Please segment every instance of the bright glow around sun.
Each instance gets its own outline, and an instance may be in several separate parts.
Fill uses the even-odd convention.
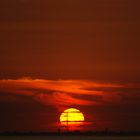
[[[71,108],[66,110],[61,114],[60,119],[61,125],[67,126],[74,125],[81,125],[82,124],[84,120],[84,116],[82,112],[80,112],[80,110],[73,108]]]

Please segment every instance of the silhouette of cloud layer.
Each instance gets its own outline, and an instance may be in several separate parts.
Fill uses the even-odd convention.
[[[91,81],[81,80],[56,80],[36,79],[26,78],[22,78],[20,79],[14,79],[0,80],[0,91],[1,95],[0,96],[0,100],[5,100],[9,101],[14,100],[18,100],[19,95],[20,96],[29,96],[36,100],[41,102],[42,103],[47,105],[51,105],[56,107],[68,105],[84,105],[86,106],[91,105],[112,104],[118,104],[124,102],[133,102],[137,101],[140,97],[139,91],[140,91],[139,85],[129,84],[107,83],[100,83]]]

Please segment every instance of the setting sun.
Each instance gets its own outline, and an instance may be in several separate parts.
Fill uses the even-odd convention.
[[[73,108],[71,108],[66,110],[61,114],[60,119],[61,125],[67,126],[80,125],[84,122],[84,116],[82,112],[80,112],[80,110]]]

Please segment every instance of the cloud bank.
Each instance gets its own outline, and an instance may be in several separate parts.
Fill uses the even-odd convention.
[[[25,78],[21,78],[19,79],[8,79],[0,80],[0,101],[8,101],[6,102],[14,101],[18,101],[20,97],[24,96],[25,97],[30,97],[37,101],[38,101],[45,105],[49,105],[53,106],[57,108],[60,108],[64,106],[75,106],[73,105],[80,106],[94,106],[110,104],[120,104],[125,102],[136,103],[140,98],[140,93],[139,95],[140,87],[140,86],[135,84],[125,84],[96,82],[92,81],[80,80],[57,80],[37,79]]]

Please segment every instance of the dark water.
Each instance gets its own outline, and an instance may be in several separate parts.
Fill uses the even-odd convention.
[[[140,140],[140,137],[101,137],[85,136],[14,136],[10,137],[6,136],[7,137],[2,136],[4,137],[0,137],[0,140]]]

